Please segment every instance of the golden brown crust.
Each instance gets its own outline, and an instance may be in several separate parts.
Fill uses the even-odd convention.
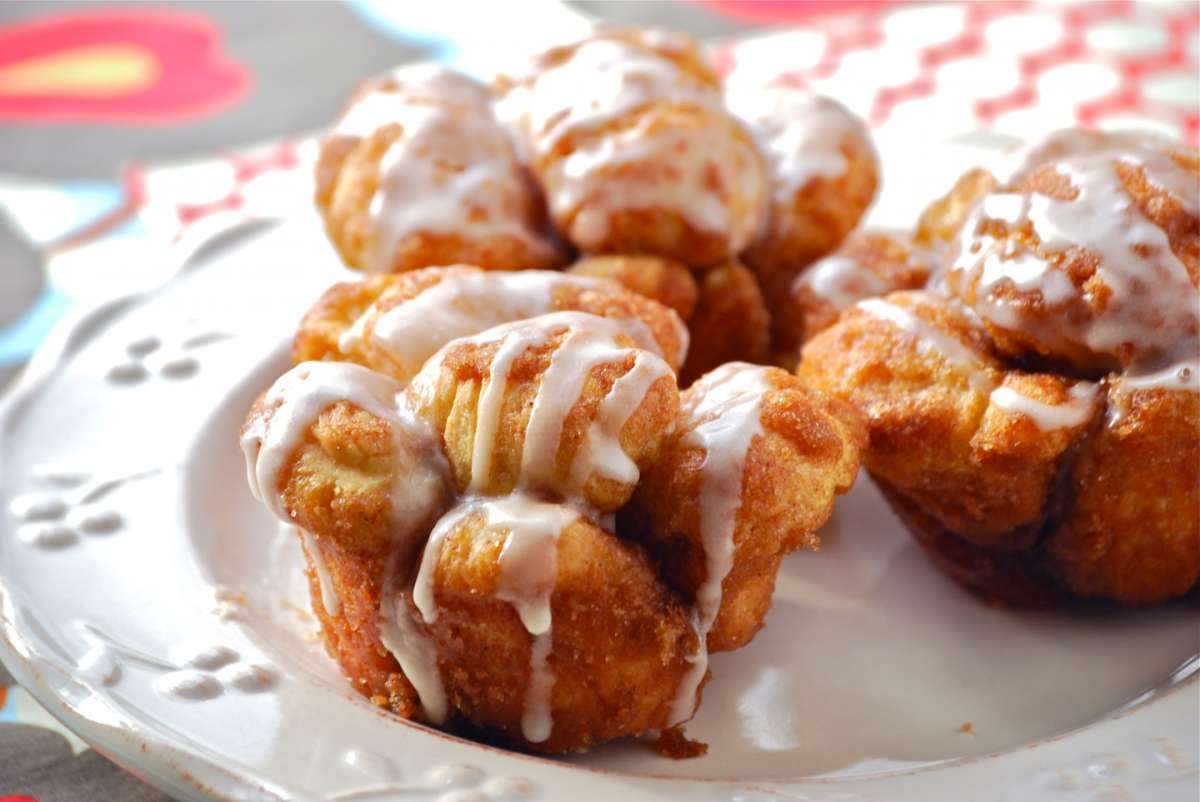
[[[362,269],[368,264],[366,254],[372,238],[369,204],[378,187],[379,165],[388,147],[401,136],[402,129],[397,123],[379,129],[362,141],[343,140],[324,148],[317,162],[317,203],[324,220],[326,232],[345,263],[351,267]]]
[[[834,497],[852,484],[865,434],[851,407],[803,387],[799,380],[776,368],[740,367],[765,382],[734,383],[738,393],[750,392],[745,425],[762,428],[735,463],[742,480],[734,495],[744,512],[717,527],[734,549],[712,632],[696,628],[696,586],[707,569],[699,532],[697,485],[706,462],[685,437],[722,413],[698,409],[707,391],[698,385],[685,415],[670,367],[610,324],[588,315],[565,314],[522,321],[451,343],[431,359],[397,399],[399,414],[369,411],[333,394],[323,409],[300,413],[310,396],[287,410],[289,428],[311,413],[313,423],[276,441],[269,424],[297,380],[323,381],[314,365],[295,368],[295,380],[273,389],[252,410],[245,432],[270,446],[266,465],[282,458],[272,489],[281,505],[280,516],[303,528],[313,601],[326,646],[358,690],[378,704],[417,721],[432,716],[398,662],[414,655],[383,646],[381,609],[405,616],[404,626],[429,639],[452,723],[531,751],[559,752],[582,749],[616,737],[647,734],[679,724],[708,679],[693,673],[703,631],[712,650],[737,649],[762,626],[781,559],[787,552],[816,544],[815,532],[829,516]],[[556,563],[548,599],[552,621],[546,676],[552,676],[549,739],[531,743],[527,724],[534,639],[512,593],[540,594],[540,579],[514,580],[506,549],[516,520],[523,528],[531,516],[553,521]],[[553,364],[559,367],[555,380],[576,388],[554,355],[589,341],[576,400],[553,413],[562,430],[531,445],[533,411]],[[479,450],[480,397],[498,360],[506,365],[491,432],[488,475],[474,476]],[[591,450],[603,401],[621,397],[603,431],[617,442]],[[615,385],[638,366],[649,369],[632,397],[615,392]],[[368,370],[330,365],[327,381],[366,379]],[[383,382],[362,404],[391,398],[391,382]],[[627,472],[610,458],[617,446],[630,466]],[[627,505],[637,485],[646,493],[636,505]],[[509,356],[496,359],[505,342]]]
[[[557,581],[551,597],[554,640],[548,666],[554,677],[551,738],[535,744],[525,740],[521,727],[530,676],[532,639],[510,604],[492,596],[499,580],[499,555],[508,533],[484,528],[479,517],[471,517],[449,533],[442,544],[432,583],[439,614],[434,624],[425,624],[411,601],[411,577],[401,601],[412,620],[436,644],[440,674],[451,708],[471,725],[501,735],[506,742],[525,749],[553,753],[583,750],[597,743],[666,727],[677,684],[690,666],[687,659],[696,649],[696,636],[682,601],[665,588],[642,550],[581,519],[564,529],[557,542]],[[380,643],[378,626],[383,568],[379,557],[345,550],[325,538],[315,541],[326,577],[332,582],[341,608],[331,614],[322,603],[323,593],[308,542],[300,538],[309,564],[310,590],[326,648],[362,695],[408,719],[425,720],[418,696],[392,656]]]
[[[878,187],[878,166],[873,148],[864,135],[846,133],[840,142],[839,149],[846,163],[846,170],[834,178],[818,175],[781,201],[777,196],[773,202],[767,231],[741,256],[758,277],[772,322],[771,331],[772,351],[783,356],[783,363],[794,362],[795,342],[790,326],[796,321],[792,309],[791,288],[797,277],[816,260],[834,250],[857,225],[874,198]]]
[[[397,275],[369,276],[360,281],[335,284],[323,294],[302,319],[293,344],[294,363],[334,359],[352,361],[404,381],[411,378],[418,365],[409,365],[385,342],[380,342],[371,336],[375,321],[385,313],[415,299],[431,287],[462,274],[479,273],[477,269],[462,265],[445,268],[427,268]],[[644,325],[673,369],[677,369],[688,349],[683,328],[672,311],[652,299],[627,289],[614,281],[574,282],[561,280],[560,275],[548,273],[545,277],[550,302],[547,311],[581,311],[615,320],[638,320]],[[373,306],[370,315],[362,323],[362,336],[343,339],[343,335]],[[502,285],[506,278],[498,275],[486,279],[496,282],[496,295],[506,292]],[[488,322],[499,322],[495,303],[486,310]]]
[[[551,49],[534,58],[524,73],[501,77],[493,85],[504,113],[524,142],[532,173],[541,185],[555,227],[582,252],[592,254],[648,254],[676,260],[691,266],[711,266],[734,256],[757,234],[765,209],[766,165],[752,136],[722,105],[722,85],[696,41],[682,34],[601,27],[579,41]],[[608,70],[604,81],[595,82],[595,69]],[[695,201],[698,194],[704,195],[703,209]]]
[[[885,480],[875,479],[876,483],[892,509],[905,525],[917,543],[937,567],[965,588],[991,604],[1038,608],[1058,606],[1069,598],[1067,592],[1051,575],[1040,552],[987,549],[973,544],[946,529],[914,503],[890,487]]]
[[[770,388],[763,397],[760,418],[762,433],[753,438],[743,464],[739,506],[733,535],[734,549],[732,568],[722,583],[722,603],[707,640],[710,651],[732,650],[746,644],[761,627],[769,605],[780,560],[788,552],[817,546],[816,530],[829,518],[835,496],[848,489],[856,476],[865,434],[860,418],[847,404],[808,389],[795,377],[777,368],[766,368]],[[662,456],[643,477],[633,503],[623,514],[628,524],[661,562],[666,578],[691,601],[707,576],[705,548],[701,530],[701,500],[703,496],[705,449],[690,437],[698,425],[712,419],[712,413],[690,414],[688,404]],[[706,391],[702,381],[683,393],[684,399]]]
[[[792,282],[785,301],[775,308],[773,322],[773,346],[775,362],[790,370],[795,368],[801,346],[818,332],[832,325],[840,313],[859,300],[900,290],[914,290],[924,287],[941,262],[940,252],[916,244],[909,234],[897,231],[863,230],[850,235],[837,250],[812,265]]]
[[[479,517],[469,517],[445,537],[437,563],[434,587],[439,616],[427,629],[437,645],[442,676],[451,706],[476,726],[503,733],[505,740],[528,749],[547,752],[580,750],[619,737],[665,728],[678,684],[691,665],[687,660],[696,650],[696,638],[687,611],[679,599],[665,589],[643,550],[581,519],[563,529],[557,544],[557,579],[551,596],[553,650],[547,664],[554,677],[552,696],[553,731],[548,740],[531,745],[520,728],[529,686],[532,640],[510,603],[492,595],[499,580],[499,555],[506,541],[505,530],[485,530]]]
[[[363,552],[377,551],[392,540],[391,481],[398,467],[392,431],[388,423],[346,401],[337,401],[322,411],[279,473],[274,491],[280,493],[284,511],[303,529],[337,541],[343,548]],[[249,412],[248,420],[263,417],[269,420],[274,411],[264,397],[260,397]]]
[[[1126,606],[1148,606],[1183,596],[1195,588],[1200,571],[1200,469],[1200,443],[1196,443],[1200,401],[1194,394],[1155,392],[1142,394],[1124,420],[1101,427],[1078,447],[1080,452],[1054,501],[1059,507],[1037,543],[1026,550],[1013,551],[979,548],[945,527],[884,480],[876,479],[886,498],[936,564],[957,581],[987,599],[1020,606],[1046,606],[1058,604],[1070,597],[1113,599]]]
[[[425,721],[418,695],[392,655],[381,644],[378,625],[381,600],[379,578],[385,571],[382,558],[375,554],[360,553],[341,547],[331,539],[321,537],[309,542],[301,534],[300,541],[306,558],[312,608],[320,624],[323,643],[327,651],[338,663],[357,691],[376,704],[408,719]],[[324,607],[322,590],[315,557],[309,550],[314,547],[320,550],[320,563],[338,597],[340,609],[332,613]]]
[[[934,293],[900,293],[888,295],[885,302],[910,312],[975,355],[976,363],[963,365],[887,319],[855,306],[805,346],[798,374],[813,386],[850,401],[866,418],[871,441],[864,462],[873,475],[909,498],[942,526],[977,544],[991,548],[1023,549],[1033,541],[1046,515],[1046,502],[1068,448],[1091,419],[1053,432],[1041,432],[1030,418],[1006,412],[991,403],[992,390],[1003,385],[1039,402],[1056,405],[1066,403],[1072,382],[1054,375],[1007,373],[991,349],[985,334],[964,311]]]
[[[738,361],[765,363],[769,355],[769,332],[770,318],[764,299],[752,273],[740,264],[732,263],[705,272],[698,276],[699,296],[695,311],[688,321],[691,340],[686,361],[680,371],[680,385],[685,387],[705,373],[727,362]]]
[[[394,286],[409,286],[412,292],[434,283],[433,274],[425,276],[423,270],[405,274],[365,276],[362,280],[336,283],[328,288],[306,312],[298,327],[292,343],[292,363],[297,364],[308,361],[346,360],[372,367],[372,357],[365,351],[361,342],[353,342],[345,353],[340,345],[340,337],[386,292],[400,292]]]
[[[391,75],[365,82],[346,107],[344,119],[349,119],[357,106],[382,98],[391,102],[395,110],[391,117],[378,119],[374,130],[337,131],[323,138],[315,167],[315,202],[329,238],[348,267],[377,272],[400,272],[432,265],[468,263],[487,269],[513,270],[554,268],[566,261],[565,251],[546,233],[545,212],[536,186],[521,172],[500,124],[491,117],[484,88],[459,94],[440,93]],[[392,242],[372,207],[378,199],[384,160],[389,151],[422,135],[423,124],[442,131],[429,136],[433,142],[410,146],[421,152],[432,173],[428,188],[431,193],[472,167],[476,160],[489,160],[490,182],[482,185],[488,202],[466,195],[458,199],[457,225],[448,229],[442,225],[399,232]],[[472,131],[486,130],[487,142],[477,142],[477,151],[455,139],[457,130],[469,124]],[[428,117],[401,112],[436,108],[445,119],[430,123]],[[469,225],[499,219],[507,223],[498,230],[487,226],[470,232]]]
[[[699,225],[674,208],[629,206],[611,211],[601,237],[579,241],[593,224],[582,217],[590,211],[609,203],[610,181],[635,181],[647,186],[678,184],[679,168],[667,161],[649,157],[639,161],[615,162],[593,171],[594,191],[583,193],[570,207],[555,215],[555,225],[582,249],[592,253],[621,254],[654,254],[695,267],[711,266],[728,259],[740,246],[728,230],[718,230]],[[758,192],[744,193],[745,188],[717,180],[721,162],[728,162],[736,172],[762,175],[766,168],[752,138],[730,115],[700,106],[677,106],[660,103],[631,118],[613,121],[589,133],[589,142],[604,136],[615,137],[634,128],[646,139],[670,135],[678,140],[672,149],[676,153],[706,149],[702,157],[708,165],[699,171],[714,177],[706,189],[719,198],[730,220],[759,220],[763,201],[762,180],[758,181]],[[561,189],[548,163],[544,163],[539,174],[547,195],[552,196]],[[715,150],[707,146],[712,138],[721,137],[723,147]]]
[[[461,492],[470,486],[487,496],[502,496],[515,490],[520,482],[529,480],[522,473],[528,428],[536,396],[553,357],[570,333],[561,327],[542,344],[534,344],[515,358],[509,369],[490,455],[490,470],[486,479],[474,476],[474,458],[479,398],[501,341],[457,342],[448,347],[434,373],[428,365],[409,390],[415,410],[441,433],[456,484]],[[560,497],[563,489],[572,487],[570,476],[573,462],[597,414],[598,407],[618,379],[632,369],[637,356],[632,350],[613,360],[592,365],[576,399],[565,416],[549,476],[533,489]],[[621,448],[640,469],[655,460],[678,413],[679,395],[672,376],[665,375],[652,383],[620,432]],[[580,489],[585,500],[600,512],[615,511],[627,501],[634,488],[631,483],[594,475]],[[620,344],[632,349],[633,341],[622,337]]]
[[[1128,390],[1119,378],[1110,384],[1108,421],[1087,443],[1073,469],[1069,490],[1073,505],[1059,528],[1048,537],[1045,547],[1050,568],[1074,594],[1083,597],[1115,598],[1127,605],[1150,605],[1183,595],[1196,585],[1200,569],[1200,394],[1162,390]]]
[[[759,277],[768,299],[784,297],[790,284],[798,273],[818,258],[834,250],[857,225],[874,198],[878,187],[878,167],[875,154],[868,140],[848,132],[839,143],[839,150],[847,165],[845,171],[833,178],[815,176],[783,202],[777,200],[773,203],[767,232],[744,253],[743,258]]]
[[[523,702],[530,671],[529,636],[508,602],[494,598],[506,530],[487,530],[475,515],[449,533],[438,556],[433,585],[440,616],[427,627],[410,603],[406,611],[436,644],[441,675],[452,708],[475,725],[497,731],[524,748],[554,752],[586,748],[596,742],[667,726],[676,689],[696,647],[696,635],[681,601],[668,590],[638,545],[623,542],[582,518],[565,528],[558,539],[555,589],[551,599],[554,622],[554,732],[548,741],[530,745],[521,734]],[[302,540],[309,563],[314,610],[322,624],[324,643],[360,692],[403,716],[420,720],[425,716],[416,693],[380,640],[378,623],[386,559],[412,565],[414,555],[397,554],[391,511],[397,441],[389,423],[345,401],[336,401],[319,414],[281,470],[276,487],[288,516],[314,537]],[[677,393],[670,376],[654,384],[620,433],[622,446],[635,462],[657,450],[676,413]],[[627,364],[598,364],[564,424],[562,442],[576,445],[599,399]],[[506,409],[519,409],[527,381],[543,374],[549,363],[544,349],[513,365]],[[613,485],[589,483],[583,496],[608,510],[624,502],[603,498]],[[446,361],[462,370],[481,354],[457,352]],[[323,600],[329,592],[339,600],[338,610],[326,610]],[[251,418],[271,412],[261,399],[251,411]]]
[[[979,362],[968,368],[947,358],[928,336],[922,342],[894,322],[856,307],[807,344],[798,373],[811,384],[848,400],[865,415],[871,440],[863,462],[894,508],[932,559],[956,580],[988,598],[1015,604],[1046,605],[1070,596],[1115,600],[1136,607],[1182,596],[1196,586],[1200,564],[1200,395],[1187,391],[1136,388],[1125,379],[1109,376],[1096,393],[1087,384],[1057,375],[1024,373],[1001,361],[978,323],[940,295],[897,293],[885,301],[914,311],[937,331],[971,347]],[[1063,417],[1052,415],[1042,431],[1034,416],[1075,408]],[[1019,400],[1015,408],[1002,403],[1006,393]]]
[[[694,274],[677,262],[649,256],[594,256],[583,258],[569,269],[569,273],[614,279],[635,292],[672,307],[686,323],[690,334],[686,361],[679,370],[680,385],[685,387],[701,375],[727,362],[736,361],[764,363],[768,356],[770,317],[760,289],[753,274],[740,264],[732,263]]]
[[[577,41],[549,48],[535,56],[531,65],[531,72],[543,72],[561,65],[572,58],[581,45],[586,43],[594,37],[622,42],[638,50],[645,50],[669,61],[683,74],[696,84],[719,92],[722,81],[707,59],[698,41],[689,36],[673,32],[644,30],[636,28],[611,25],[596,26],[593,37],[586,37]],[[498,93],[508,92],[521,77],[500,76],[495,87]]]
[[[928,247],[952,242],[958,235],[963,224],[979,199],[998,188],[999,182],[990,172],[982,168],[974,168],[963,174],[946,194],[932,202],[924,209],[918,221],[914,234],[914,241],[919,244]]]
[[[753,272],[731,261],[763,230],[768,181],[764,156],[746,128],[721,107],[721,82],[694,41],[635,31],[603,31],[597,34],[669,63],[659,78],[685,89],[609,117],[602,113],[543,147],[526,147],[531,184],[504,197],[501,212],[524,225],[513,237],[481,224],[383,232],[372,207],[397,184],[392,166],[423,124],[421,115],[397,115],[360,132],[348,119],[323,143],[316,168],[316,201],[332,241],[349,266],[399,273],[333,287],[307,312],[294,341],[295,361],[346,360],[410,383],[398,400],[400,415],[385,420],[347,401],[331,402],[314,420],[276,478],[284,513],[302,527],[314,606],[327,646],[358,689],[378,704],[411,719],[426,719],[421,699],[380,637],[380,607],[398,593],[400,620],[431,640],[452,723],[531,751],[576,751],[610,739],[665,730],[673,754],[698,754],[675,730],[701,647],[693,604],[706,568],[696,495],[705,459],[685,438],[702,421],[681,411],[679,385],[729,360],[763,361],[770,356],[770,316]],[[769,390],[761,402],[761,431],[744,457],[732,563],[708,647],[719,651],[742,646],[763,624],[781,559],[787,552],[816,545],[815,532],[830,515],[834,497],[852,484],[866,435],[855,410],[772,368]],[[535,434],[535,408],[557,408],[542,391],[570,332],[543,330],[498,360],[501,342],[482,331],[509,319],[488,317],[478,332],[449,335],[434,360],[393,314],[390,347],[379,320],[451,278],[446,264],[468,262],[490,270],[558,267],[567,251],[547,230],[547,197],[558,229],[582,251],[623,255],[583,259],[549,287],[546,311],[515,303],[520,319],[544,312],[584,312],[617,322],[612,348],[584,366],[577,399],[563,404],[561,432]],[[398,555],[391,524],[397,477],[405,477],[409,414],[436,440],[444,498],[434,491],[430,517],[446,516],[501,499],[587,512],[556,532],[550,671],[553,726],[548,740],[531,744],[525,728],[535,640],[502,590],[502,552],[517,533],[476,511],[438,529],[438,552]],[[841,178],[813,180],[777,210],[787,220],[758,245],[761,263],[799,264],[832,247],[854,226],[875,193],[877,177],[870,145],[849,137],[840,147],[851,168]],[[418,106],[438,107],[446,136],[481,123],[476,86],[450,98],[416,89],[398,73],[361,89],[353,105],[381,94]],[[592,178],[560,194],[565,159],[578,164],[599,146],[630,147],[627,158],[604,160]],[[542,53],[529,76],[499,79],[495,90],[518,97],[538,75],[572,59],[577,43]],[[479,407],[498,361],[505,366],[493,432]],[[622,420],[614,446],[593,444],[606,399]],[[581,475],[579,456],[618,445],[635,478],[618,459]],[[437,183],[462,173],[476,153],[433,161]],[[477,302],[444,289],[431,298],[457,297],[459,319],[470,320]],[[684,185],[710,196],[719,214],[690,205]],[[613,388],[651,360],[651,379],[624,382],[629,400]],[[417,527],[412,550],[434,529],[432,520]],[[437,615],[416,607],[429,589]],[[691,357],[684,363],[687,337],[679,319],[690,322]],[[667,365],[645,352],[652,338]],[[418,565],[433,572],[429,585],[418,579]],[[393,398],[384,386],[381,415]],[[633,183],[645,193],[617,191]],[[324,608],[331,593],[339,609]]]
[[[1093,379],[1159,356],[1160,344],[1143,342],[1133,330],[1118,344],[1095,345],[1085,333],[1109,318],[1124,324],[1132,317],[1135,326],[1165,326],[1162,310],[1137,310],[1137,295],[1151,296],[1152,291],[1133,282],[1129,287],[1117,286],[1101,267],[1101,251],[1094,242],[1045,242],[1028,219],[1008,220],[989,214],[987,205],[977,207],[967,224],[975,229],[963,232],[963,251],[945,277],[951,292],[978,311],[998,350],[1010,359],[1032,361]],[[1200,218],[1171,193],[1151,181],[1144,166],[1123,163],[1115,157],[1104,168],[1140,215],[1164,233],[1172,252],[1186,270],[1193,289],[1200,286]],[[1009,194],[1058,201],[1064,206],[1080,203],[1081,187],[1060,162],[1051,159],[1031,165],[999,190]],[[1006,260],[1027,260],[1045,263],[1044,278],[1027,287],[1010,280],[986,282],[972,255],[998,249]],[[1200,183],[1200,171],[1195,154],[1164,147],[1162,152]],[[1182,337],[1200,337],[1195,321]],[[1133,249],[1152,247],[1144,242]],[[1148,261],[1144,269],[1149,273],[1153,267]],[[979,180],[980,189],[988,182]]]
[[[696,281],[689,270],[681,263],[653,256],[631,256],[610,255],[582,257],[565,271],[575,275],[614,280],[630,290],[660,303],[672,309],[685,321],[689,321],[696,309],[699,293]]]

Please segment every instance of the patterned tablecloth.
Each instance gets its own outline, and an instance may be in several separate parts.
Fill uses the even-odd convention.
[[[1200,7],[1194,2],[1140,4],[1125,2],[1042,4],[1020,0],[928,5],[886,1],[700,0],[679,3],[524,0],[520,16],[501,2],[472,4],[469,14],[456,2],[390,4],[361,1],[317,4],[248,3],[121,6],[38,3],[0,3],[0,387],[11,381],[51,328],[79,304],[166,281],[193,250],[247,219],[273,219],[308,212],[312,133],[333,117],[359,78],[406,60],[431,57],[482,76],[527,44],[530,27],[541,35],[574,28],[584,18],[670,25],[710,40],[715,61],[732,82],[782,80],[834,95],[871,122],[885,166],[930,143],[1009,142],[1067,125],[1150,127],[1195,144],[1200,136]],[[0,668],[0,802],[165,799],[67,732]],[[916,214],[896,209],[890,218]]]

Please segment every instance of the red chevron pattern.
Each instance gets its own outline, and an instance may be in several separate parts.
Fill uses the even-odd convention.
[[[919,71],[917,77],[907,83],[880,88],[876,94],[869,118],[873,124],[879,125],[886,121],[895,107],[905,101],[934,95],[937,85],[937,71],[945,64],[980,54],[986,49],[984,31],[989,21],[1027,9],[1028,3],[1018,1],[970,4],[966,10],[966,17],[962,30],[953,38],[924,48],[918,52]]]
[[[882,5],[864,4],[837,13],[811,15],[797,39],[783,31],[764,38],[725,42],[712,49],[713,60],[723,75],[751,66],[758,80],[768,80],[830,92],[847,102],[885,136],[893,125],[913,124],[897,118],[896,109],[913,102],[956,105],[963,110],[951,133],[993,127],[1005,131],[1005,115],[1029,111],[1039,120],[1042,113],[1062,112],[1063,94],[1050,98],[1038,84],[1051,70],[1076,65],[1100,65],[1115,77],[1113,89],[1076,103],[1068,118],[1086,126],[1103,125],[1107,119],[1130,114],[1174,125],[1191,145],[1200,140],[1200,113],[1193,102],[1144,90],[1149,81],[1197,74],[1197,35],[1200,28],[1200,6],[1187,5],[1165,10],[1141,7],[1128,0],[1051,5],[1029,0],[963,3],[961,12],[942,28],[926,30],[923,14],[946,10],[947,6]],[[230,155],[212,165],[233,177],[228,190],[218,197],[206,197],[169,182],[147,187],[142,170],[134,165],[125,174],[126,203],[116,212],[54,246],[66,249],[91,240],[150,205],[167,212],[155,219],[174,226],[179,239],[199,225],[205,228],[278,213],[274,208],[261,209],[254,192],[260,180],[270,183],[279,175],[289,181],[312,168],[297,143],[284,141],[249,154]],[[1099,25],[1144,27],[1162,36],[1163,42],[1141,53],[1111,52],[1094,35]],[[1044,45],[1022,52],[998,45],[990,27],[1008,21],[1023,33],[1026,18],[1050,38]],[[948,83],[941,78],[948,65],[979,59],[989,80]],[[1010,88],[996,95],[996,85],[1005,86],[1004,71],[1011,70]],[[904,26],[891,23],[896,14],[910,15]],[[915,67],[912,77],[897,83],[894,77]],[[1010,119],[1007,130],[1025,133]],[[911,43],[927,33],[920,48]]]
[[[1019,84],[1014,90],[1003,95],[978,100],[975,104],[975,114],[982,124],[991,124],[1000,114],[1034,105],[1038,101],[1037,80],[1043,73],[1055,67],[1082,59],[1090,52],[1085,38],[1089,27],[1100,22],[1125,16],[1129,13],[1130,4],[1125,2],[1090,4],[1065,10],[1061,17],[1064,27],[1063,37],[1048,47],[1025,55],[1018,60]],[[1081,124],[1094,124],[1094,120],[1087,121],[1080,119]]]
[[[1125,0],[1052,5],[1020,0],[965,4],[960,25],[954,34],[911,51],[917,74],[902,83],[887,83],[889,69],[881,69],[866,103],[855,106],[877,129],[887,125],[899,105],[940,96],[938,72],[951,63],[984,56],[1001,63],[1007,54],[987,41],[989,25],[1027,14],[1057,25],[1061,32],[1041,48],[1011,55],[1013,86],[1001,93],[966,98],[976,125],[991,128],[1012,112],[1038,109],[1041,104],[1064,102],[1059,98],[1047,98],[1039,90],[1039,81],[1050,71],[1069,65],[1090,64],[1110,68],[1118,84],[1101,96],[1080,101],[1071,111],[1078,125],[1102,125],[1107,118],[1126,115],[1148,117],[1177,126],[1184,139],[1195,146],[1200,138],[1200,114],[1193,103],[1167,102],[1146,94],[1145,85],[1160,76],[1195,75],[1198,69],[1195,44],[1200,26],[1200,5],[1184,4],[1175,10],[1152,10]],[[821,91],[835,91],[848,55],[873,51],[882,55],[905,45],[889,39],[887,20],[899,8],[869,9],[837,19],[815,19],[806,29],[806,34],[819,33],[826,41],[820,56],[812,66],[789,69],[783,52],[777,58],[780,68],[773,80],[795,86],[815,85]],[[1143,26],[1165,32],[1167,42],[1149,53],[1112,52],[1094,42],[1099,26]],[[754,41],[716,48],[723,72],[736,66],[740,50],[755,45]],[[862,76],[856,71],[854,78],[861,84]]]
[[[1096,100],[1081,104],[1076,111],[1079,121],[1086,125],[1093,125],[1107,116],[1139,110],[1163,117],[1177,117],[1188,141],[1194,146],[1200,138],[1200,115],[1194,106],[1174,105],[1159,102],[1145,96],[1143,85],[1148,78],[1162,72],[1190,72],[1194,77],[1196,67],[1189,53],[1189,42],[1193,42],[1200,27],[1200,10],[1193,6],[1193,10],[1170,16],[1165,21],[1169,39],[1166,47],[1152,54],[1125,59],[1117,63],[1121,72],[1122,82],[1113,92]]]

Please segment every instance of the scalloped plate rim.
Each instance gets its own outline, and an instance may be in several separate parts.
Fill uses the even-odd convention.
[[[99,751],[163,791],[197,802],[253,799],[284,800],[300,798],[270,790],[273,783],[249,770],[228,766],[157,735],[107,726],[75,710],[26,655],[31,645],[21,635],[12,614],[12,595],[5,576],[0,572],[0,661],[48,712]],[[640,790],[646,799],[666,798],[680,790],[705,786],[726,788],[732,793],[761,793],[786,800],[787,788],[797,783],[850,788],[868,782],[923,775],[934,776],[955,769],[1004,762],[1051,744],[1080,744],[1109,725],[1171,708],[1184,718],[1190,710],[1188,694],[1199,695],[1198,657],[1192,657],[1178,668],[1191,671],[1147,699],[1112,712],[1073,729],[993,753],[944,759],[909,768],[903,767],[853,776],[815,776],[761,780],[738,780],[734,778],[695,779],[586,766],[568,766],[551,758],[510,752],[418,726],[408,728],[417,737],[450,741],[465,749],[482,749],[531,766],[585,771],[587,775],[653,783]],[[60,323],[34,355],[22,376],[0,398],[0,435],[4,432],[15,410],[74,356],[78,333],[90,325],[137,306],[150,303],[165,290],[194,271],[185,268],[156,287],[109,298],[79,310]],[[279,226],[265,226],[267,232]]]

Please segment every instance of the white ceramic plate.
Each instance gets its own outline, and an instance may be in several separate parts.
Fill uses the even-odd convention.
[[[625,742],[567,760],[544,760],[484,747],[399,720],[354,695],[320,648],[308,606],[297,545],[248,494],[236,432],[252,399],[286,367],[288,341],[299,315],[321,289],[344,274],[311,220],[248,235],[196,264],[156,294],[113,301],[60,330],[0,412],[0,658],[44,706],[99,749],[166,791],[187,799],[290,800],[653,800],[958,800],[964,797],[1010,802],[1050,799],[1196,799],[1199,618],[1195,601],[1139,612],[1097,609],[1034,613],[991,609],[965,594],[929,566],[865,479],[839,505],[819,552],[787,559],[766,628],[746,649],[714,657],[703,704],[687,733],[711,746],[707,757],[677,763]]]

